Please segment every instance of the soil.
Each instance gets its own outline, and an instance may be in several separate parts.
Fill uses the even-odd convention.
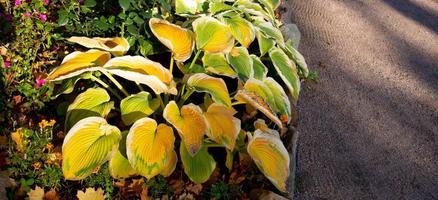
[[[304,54],[311,69],[320,72],[319,84],[304,84],[299,103],[300,118],[298,124],[300,135],[298,151],[298,179],[296,196],[300,199],[438,199],[438,2],[434,0],[289,0],[286,4],[287,12],[282,16],[296,23],[301,30],[302,36],[300,51]]]

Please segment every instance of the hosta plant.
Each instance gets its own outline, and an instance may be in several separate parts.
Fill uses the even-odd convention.
[[[285,41],[279,29],[281,24],[275,17],[274,11],[281,1],[265,0],[239,0],[235,1],[215,0],[176,0],[169,14],[168,9],[153,9],[153,15],[148,22],[149,34],[162,44],[162,48],[169,51],[146,57],[135,55],[126,55],[129,50],[129,43],[123,38],[98,38],[72,37],[67,40],[89,49],[85,51],[76,51],[66,56],[60,65],[49,74],[47,80],[60,85],[59,93],[70,93],[76,82],[81,79],[89,79],[99,84],[80,93],[68,107],[65,122],[66,135],[62,148],[63,160],[62,167],[65,178],[69,180],[80,180],[90,175],[99,166],[108,161],[111,175],[115,178],[126,178],[132,176],[143,176],[149,179],[157,175],[170,176],[179,163],[190,180],[196,183],[202,183],[207,181],[219,162],[224,162],[230,170],[235,162],[234,155],[249,155],[260,170],[280,191],[286,191],[286,181],[289,175],[289,155],[280,137],[291,121],[291,113],[298,99],[300,88],[300,80],[308,76],[308,69],[302,56],[294,47],[294,41]],[[226,149],[226,160],[216,160],[212,154],[211,147]]]

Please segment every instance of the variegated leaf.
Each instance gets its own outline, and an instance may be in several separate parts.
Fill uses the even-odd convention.
[[[193,87],[196,91],[201,92],[207,92],[212,95],[213,100],[218,103],[222,104],[228,107],[231,107],[231,99],[230,99],[227,87],[223,79],[219,78],[216,78],[202,73],[198,73],[193,75],[188,79],[187,84],[188,86]]]

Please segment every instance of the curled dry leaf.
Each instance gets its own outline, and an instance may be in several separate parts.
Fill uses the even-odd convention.
[[[87,188],[85,192],[78,190],[77,194],[77,198],[80,200],[103,200],[105,199],[105,195],[103,190],[100,188],[99,187],[96,191],[94,188]]]

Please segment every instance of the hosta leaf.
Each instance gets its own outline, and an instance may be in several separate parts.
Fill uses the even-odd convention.
[[[256,23],[256,26],[260,32],[264,33],[267,38],[270,39],[274,39],[280,46],[284,46],[284,40],[283,36],[281,32],[278,28],[274,27],[271,22],[260,22]]]
[[[219,78],[216,78],[202,73],[198,73],[193,75],[189,78],[187,82],[188,86],[193,87],[196,91],[201,92],[207,92],[212,95],[213,100],[218,103],[220,103],[228,107],[231,107],[231,100],[229,96],[228,90],[225,83],[223,79]]]
[[[239,101],[250,104],[250,105],[254,107],[265,115],[274,122],[277,126],[282,127],[282,123],[280,120],[272,110],[268,103],[260,96],[257,93],[249,91],[243,90],[239,90],[235,96],[234,98]]]
[[[174,137],[172,128],[164,124],[157,125],[155,120],[146,117],[135,122],[128,134],[126,143],[128,159],[134,169],[140,174],[149,179],[161,173],[166,168],[167,160],[171,159],[175,137]]]
[[[233,9],[233,7],[224,3],[225,2],[210,2],[209,7],[209,11],[214,15],[221,12]]]
[[[254,78],[260,80],[262,80],[267,76],[268,70],[267,68],[258,57],[254,55],[250,55],[251,59],[252,57],[253,62]]]
[[[227,55],[227,59],[230,64],[237,73],[240,80],[245,81],[250,78],[253,77],[254,72],[253,69],[253,61],[251,57],[249,55],[248,50],[244,47],[234,47]]]
[[[270,57],[275,68],[279,75],[287,86],[295,101],[299,100],[298,99],[300,88],[300,82],[296,66],[282,50],[278,48],[273,48],[269,53]]]
[[[78,95],[75,99],[72,104],[70,104],[67,110],[66,118],[65,123],[65,129],[68,131],[75,123],[84,118],[94,116],[98,116],[105,117],[113,107],[114,103],[110,101],[110,97],[108,93],[104,89],[100,88],[89,88],[84,92]]]
[[[274,80],[273,78],[269,77],[268,77],[262,81],[265,83],[265,84],[270,90],[272,92],[275,103],[275,106],[274,111],[279,113],[280,115],[280,120],[284,123],[288,124],[291,118],[290,119],[291,113],[291,107],[289,99],[287,95],[281,85]]]
[[[302,72],[302,74],[304,77],[308,77],[309,73],[309,70],[306,62],[304,57],[299,51],[294,48],[290,40],[286,43],[285,50],[285,51],[289,56],[296,64],[298,67]]]
[[[144,57],[140,56],[123,56],[121,57],[117,57],[110,60],[104,65],[104,69],[111,73],[129,80],[149,86],[156,94],[165,93],[176,94],[176,90],[174,87],[172,79],[172,75],[169,70],[165,68],[159,63],[150,60]]]
[[[202,59],[204,67],[207,71],[215,74],[227,76],[233,78],[237,77],[236,73],[233,69],[228,63],[223,53],[205,53]]]
[[[99,187],[96,191],[94,188],[87,188],[85,192],[84,192],[80,190],[77,193],[77,198],[80,200],[104,200],[106,195],[104,194],[105,192],[100,188]]]
[[[195,14],[202,10],[202,4],[206,1],[204,0],[175,0],[175,6],[176,14]]]
[[[234,45],[234,39],[229,28],[223,23],[216,19],[212,17],[205,16],[197,19],[192,23],[196,38],[196,44],[198,49],[201,49],[207,52],[214,53],[225,52],[229,52]]]
[[[122,121],[123,121],[125,125],[130,125],[132,124],[139,119],[150,115],[159,107],[160,103],[158,99],[152,99],[152,96],[147,92],[142,91],[140,93],[127,97],[121,101],[120,105]]]
[[[178,132],[181,137],[183,142],[188,149],[189,153],[193,158],[201,148],[204,135],[208,133],[209,129],[207,122],[204,116],[202,111],[199,106],[192,104],[182,106],[181,111],[178,107],[174,100],[168,103],[163,112],[163,117],[171,124],[176,128]]]
[[[79,180],[84,178],[91,174],[95,168],[107,161],[115,150],[117,149],[121,135],[120,130],[116,127],[108,124],[104,118],[100,117],[89,117],[81,120],[72,127],[65,137],[62,147],[62,156],[63,158],[62,167],[65,179],[70,180]]]
[[[79,75],[85,72],[96,71],[100,69],[112,56],[107,52],[96,50],[90,50],[86,52],[82,52],[76,51],[66,56],[63,60],[60,66],[51,71],[46,80],[51,81],[56,81],[61,80]]]
[[[252,92],[263,98],[266,103],[268,103],[269,107],[272,109],[276,108],[275,107],[275,103],[274,96],[272,92],[268,86],[262,81],[253,78],[251,79],[250,79],[245,83],[244,88],[247,91]]]
[[[236,139],[240,131],[241,127],[241,123],[239,119],[232,116],[237,113],[232,107],[228,108],[220,104],[214,103],[209,106],[209,107],[206,113],[204,114],[208,122],[210,127],[210,131],[208,135],[211,139],[217,143],[225,146],[228,150],[233,150],[235,145]]]
[[[257,39],[259,47],[260,52],[260,56],[263,56],[273,48],[275,44],[275,41],[269,38],[263,33],[259,31],[256,34]]]
[[[259,2],[265,6],[269,7],[270,9],[274,10],[278,8],[279,5],[280,7],[281,1],[282,0],[258,0]]]
[[[119,143],[119,147],[114,153],[111,158],[109,162],[109,169],[110,173],[113,178],[127,178],[136,174],[136,172],[132,167],[129,162],[126,156],[126,139],[128,132],[129,131],[123,131],[122,134],[122,138]]]
[[[282,192],[286,192],[286,181],[289,175],[289,155],[286,149],[278,136],[268,133],[263,132],[259,129],[254,132],[254,136],[250,140],[247,147],[247,151],[258,167],[267,178]]]
[[[234,3],[236,4],[238,9],[250,14],[253,15],[265,18],[267,20],[272,20],[274,19],[272,15],[268,14],[261,6],[259,3],[256,3],[251,0],[238,0]]]
[[[173,172],[175,170],[178,159],[177,155],[175,151],[176,150],[171,150],[171,151],[168,158],[167,158],[165,162],[164,167],[160,174],[166,177],[170,176]]]
[[[209,178],[213,172],[216,166],[216,163],[212,156],[209,154],[206,147],[201,148],[198,153],[193,157],[190,152],[188,152],[186,147],[184,143],[181,143],[180,148],[180,152],[181,160],[183,164],[184,171],[191,181],[198,184],[206,182]]]
[[[81,37],[72,37],[68,39],[66,39],[70,42],[76,43],[85,47],[92,49],[99,49],[104,50],[110,52],[115,56],[119,56],[123,55],[128,51],[130,47],[128,41],[124,38],[119,37],[111,38],[101,38],[97,37],[93,38]]]
[[[249,47],[249,46],[253,41],[255,38],[255,31],[253,25],[249,22],[241,17],[237,15],[236,15],[229,18],[224,18],[224,21],[230,29],[232,34],[237,41],[245,47]]]
[[[194,39],[193,32],[189,30],[176,25],[172,24],[167,21],[156,18],[152,18],[149,22],[149,25],[153,34],[167,47],[173,52],[173,56],[176,61],[183,62],[190,58],[194,48]]]

